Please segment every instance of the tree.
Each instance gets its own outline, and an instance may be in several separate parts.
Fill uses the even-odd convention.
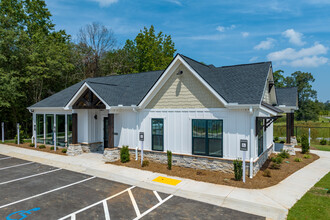
[[[282,73],[284,73],[284,71],[282,70],[278,70],[273,73],[275,87],[280,88],[285,87],[285,78]]]
[[[78,50],[81,55],[81,61],[84,68],[85,78],[90,77],[96,77],[101,75],[100,65],[100,61],[106,52],[110,51],[115,48],[116,43],[116,39],[111,29],[109,29],[99,23],[94,22],[94,23],[86,25],[85,27],[81,28],[78,36],[79,40],[77,47]]]
[[[139,33],[134,40],[127,40],[123,49],[125,51],[128,53],[127,60],[128,65],[133,67],[131,72],[141,72],[159,70],[165,69],[172,59],[176,50],[173,42],[170,35],[165,35],[160,31],[157,35],[155,32],[154,26],[151,26],[148,30],[145,26]]]

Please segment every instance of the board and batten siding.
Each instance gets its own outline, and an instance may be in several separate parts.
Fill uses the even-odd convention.
[[[159,109],[143,110],[137,113],[127,111],[115,115],[115,130],[118,134],[117,138],[115,138],[115,146],[122,146],[127,145],[131,148],[137,147],[141,148],[141,142],[138,141],[138,132],[144,132],[145,136],[144,149],[151,150],[151,118],[164,118],[164,152],[170,150],[174,153],[176,153],[192,155],[192,119],[219,119],[223,120],[223,157],[230,159],[242,158],[242,153],[239,149],[240,139],[245,139],[249,140],[251,116],[248,111],[236,110],[231,110],[225,109],[165,109],[161,110]]]
[[[189,109],[212,108],[224,108],[223,104],[191,73],[185,66],[181,64],[180,66],[173,71],[170,77],[162,87],[153,98],[147,106],[146,109]],[[175,74],[180,71],[183,71],[183,74],[179,75]]]

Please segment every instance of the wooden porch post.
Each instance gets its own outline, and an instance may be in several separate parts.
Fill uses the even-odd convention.
[[[77,138],[78,140],[77,136],[78,138],[78,130],[77,121],[78,117],[77,113],[72,113],[72,144],[76,144],[78,143]]]
[[[291,113],[286,113],[286,143],[291,143]]]
[[[291,124],[290,122],[291,126],[291,136],[294,136],[294,112],[290,113],[291,117],[290,115],[291,119]]]
[[[110,148],[114,148],[114,114],[108,114],[108,147]]]

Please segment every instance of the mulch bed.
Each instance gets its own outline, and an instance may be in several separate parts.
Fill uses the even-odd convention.
[[[141,169],[164,174],[174,176],[206,182],[237,187],[253,189],[259,189],[269,187],[277,184],[298,170],[302,168],[311,163],[319,158],[317,155],[310,153],[311,158],[307,159],[303,158],[304,155],[300,152],[296,152],[296,156],[291,156],[287,159],[283,159],[280,169],[276,170],[269,168],[272,163],[270,158],[276,155],[272,154],[268,160],[265,163],[259,172],[251,179],[248,177],[246,177],[246,182],[238,181],[234,180],[234,174],[224,173],[219,171],[201,170],[197,169],[180,167],[176,166],[172,166],[172,170],[167,170],[167,164],[162,164],[150,161],[148,167],[141,167],[141,160],[136,161],[132,154],[131,161],[126,163],[122,163],[119,161],[109,163],[111,164]],[[263,176],[265,170],[269,170],[272,177],[267,177]],[[293,160],[297,157],[303,160],[300,162],[296,162]]]
[[[62,148],[57,147],[57,150],[56,151],[49,149],[52,147],[50,146],[44,145],[47,147],[45,148],[40,149],[39,146],[42,144],[38,144],[36,149],[33,145],[33,147],[30,147],[30,143],[24,143],[19,145],[12,143],[6,143],[6,145],[10,145],[12,146],[24,148],[33,150],[45,152],[50,153],[61,155],[66,155],[64,156],[68,155],[66,153],[62,153]]]

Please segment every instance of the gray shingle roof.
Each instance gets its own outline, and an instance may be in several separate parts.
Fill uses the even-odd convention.
[[[295,106],[297,107],[298,105],[298,92],[297,87],[287,87],[285,88],[275,88],[277,101],[278,105]]]
[[[261,104],[263,94],[265,85],[271,64],[271,62],[267,62],[247,64],[239,65],[218,67],[216,68],[212,65],[205,65],[182,55],[184,59],[196,72],[200,74],[205,81],[216,91],[229,103],[248,104]]]
[[[197,72],[205,81],[229,103],[248,104],[261,104],[262,97],[271,62],[267,62],[241,65],[217,67],[210,65],[206,65],[180,54],[179,55]],[[38,107],[64,107],[70,100],[85,81],[109,106],[117,106],[121,104],[124,106],[138,105],[163,73],[163,69],[159,71],[155,71],[140,73],[121,75],[116,75],[94,78],[89,78],[57,93],[31,106],[31,108]]]
[[[263,101],[262,101],[261,105],[271,110],[276,112],[277,113],[283,113],[284,111],[278,108],[267,103]]]

